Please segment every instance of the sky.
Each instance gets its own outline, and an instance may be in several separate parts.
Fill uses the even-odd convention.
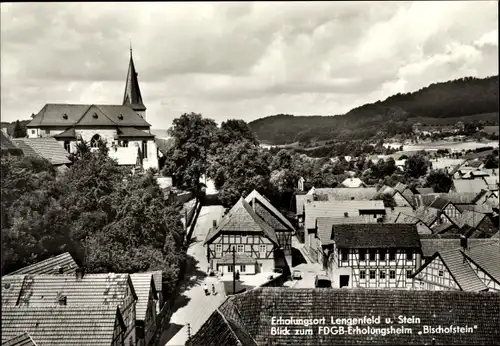
[[[148,122],[156,129],[168,129],[174,119],[185,113],[195,112],[218,122],[235,118],[248,121],[280,113],[300,115],[329,115],[342,114],[358,106],[384,99],[394,94],[415,91],[430,84],[470,76],[481,78],[498,74],[498,2],[492,1],[351,2],[233,2],[199,3],[195,2],[115,3],[1,3],[1,120],[8,121],[28,119],[47,103],[122,104],[131,43]]]

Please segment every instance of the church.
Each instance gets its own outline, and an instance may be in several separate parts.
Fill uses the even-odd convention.
[[[128,157],[127,161],[136,160],[144,170],[151,168],[158,169],[158,151],[155,141],[155,137],[151,132],[151,126],[146,120],[146,108],[143,102],[131,50],[130,51],[130,59],[122,105],[78,104],[46,104],[36,115],[32,115],[33,119],[27,126],[28,138],[54,137],[70,154],[76,151],[76,144],[80,141],[85,141],[93,148],[97,148],[99,140],[104,141],[110,150],[110,156],[117,158]]]

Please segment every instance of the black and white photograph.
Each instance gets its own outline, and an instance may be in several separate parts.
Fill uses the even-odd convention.
[[[307,1],[161,2],[2,2],[0,6],[1,225],[1,346],[291,346],[344,345],[496,345],[500,343],[499,118],[499,1]]]

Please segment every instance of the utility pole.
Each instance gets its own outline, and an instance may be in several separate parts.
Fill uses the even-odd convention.
[[[232,249],[233,255],[233,295],[235,294],[236,288],[236,268],[235,263],[236,265],[235,256],[236,251],[234,245]]]

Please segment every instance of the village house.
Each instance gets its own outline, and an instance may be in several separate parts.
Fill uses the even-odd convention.
[[[121,105],[77,104],[46,104],[33,118],[31,122],[26,125],[29,138],[51,137],[56,139],[60,146],[70,153],[75,153],[78,141],[86,141],[92,148],[96,148],[101,140],[107,144],[111,151],[117,151],[121,147],[134,147],[139,150],[141,162],[144,169],[153,168],[158,169],[158,157],[157,148],[154,140],[155,136],[150,131],[151,126],[146,120],[146,109],[144,105],[131,52],[123,101]]]
[[[349,188],[355,188],[366,187],[366,184],[359,178],[355,178],[351,177],[346,179],[340,184],[340,187]]]
[[[457,223],[461,216],[461,212],[452,202],[447,199],[439,197],[433,201],[429,207],[438,211],[438,223],[445,223],[450,222]]]
[[[267,198],[263,196],[254,189],[245,199],[245,200],[253,209],[258,216],[274,229],[281,249],[290,269],[292,265],[292,237],[296,232],[294,227],[287,218],[274,207]]]
[[[126,342],[125,333],[127,328],[119,308],[114,305],[87,305],[63,306],[56,303],[40,306],[2,306],[2,345],[9,346],[36,346],[101,345],[118,346],[133,345]]]
[[[357,188],[313,188],[309,191],[308,191],[307,195],[312,195],[314,200],[340,201],[347,200],[371,200],[377,192],[376,188],[363,188],[365,187]],[[325,196],[324,199],[320,197]]]
[[[152,272],[147,273],[135,273],[130,275],[137,298],[136,307],[136,330],[137,346],[145,346],[149,345],[156,332],[157,305],[158,299]]]
[[[461,247],[437,252],[414,274],[414,288],[418,289],[433,290],[457,290],[477,292],[490,290],[500,292],[500,247],[498,242],[490,242],[473,246],[468,245],[468,239],[462,236],[461,243]]]
[[[332,280],[332,286],[338,288],[346,287],[383,288],[407,288],[412,286],[410,276],[420,265],[420,244],[416,226],[407,224],[390,224],[373,223],[369,224],[333,224],[331,231],[321,235],[323,250],[327,259],[327,271]]]
[[[17,147],[23,151],[25,157],[31,157],[42,158],[49,161],[58,172],[65,172],[72,163],[67,156],[69,155],[54,138],[48,137],[46,138],[19,138],[11,140]]]
[[[490,292],[481,292],[398,290],[372,289],[368,290],[332,289],[262,288],[258,288],[226,298],[225,302],[211,314],[209,318],[185,345],[190,346],[199,346],[241,345],[250,346],[284,345],[299,346],[334,345],[352,345],[356,344],[369,345],[451,345],[462,344],[477,345],[496,344],[500,338],[500,314],[500,294]],[[463,332],[435,333],[419,333],[425,326],[446,328],[457,326],[458,320],[460,326],[469,326]],[[297,319],[325,320],[325,324],[306,327],[301,324],[289,323]],[[326,333],[325,327],[333,327],[335,332],[339,330],[339,323],[344,327],[344,333],[334,332]],[[277,333],[275,332],[286,326],[291,333]],[[385,318],[390,318],[394,325],[386,325]],[[375,328],[385,328],[383,332],[374,332]],[[363,321],[364,317],[373,318],[369,322]],[[373,320],[380,315],[380,321]],[[361,323],[353,322],[355,317]],[[312,332],[299,332],[310,329]],[[323,333],[318,332],[323,327]]]
[[[45,274],[49,275],[66,274],[76,274],[76,272],[79,267],[70,253],[66,252],[64,253],[47,259],[22,268],[8,274],[9,275],[18,275],[25,274],[36,275]]]
[[[261,218],[257,215],[252,206],[242,198],[240,199],[223,218],[218,226],[211,229],[207,235],[204,245],[207,250],[207,258],[210,264],[210,269],[221,272],[223,274],[230,274],[235,271],[241,274],[253,274],[263,272],[272,272],[276,266],[287,264],[281,262],[275,255],[280,246],[278,238],[274,229]],[[235,261],[233,261],[233,248],[235,253]]]
[[[57,304],[72,307],[82,305],[89,306],[103,306],[118,307],[124,322],[126,329],[123,335],[123,339],[126,345],[133,345],[136,341],[136,330],[135,326],[136,316],[136,305],[137,297],[129,274],[84,274],[83,270],[78,270],[74,275],[11,275],[2,277],[2,307],[7,306],[19,308],[30,307],[45,307]],[[3,325],[9,320],[2,316]],[[79,319],[85,315],[78,315]]]
[[[409,189],[403,189],[404,194],[401,192],[402,186],[399,186],[398,189],[385,185],[379,189],[373,197],[373,199],[382,199],[385,194],[393,198],[396,206],[401,207],[413,207],[413,195]]]
[[[393,223],[400,224],[412,224],[416,226],[417,228],[417,232],[419,235],[424,234],[431,234],[432,232],[430,228],[423,221],[416,217],[414,213],[410,214],[406,212],[399,212],[395,218],[394,217]]]
[[[303,226],[304,232],[305,248],[314,262],[321,262],[322,258],[322,254],[318,251],[316,239],[317,235],[316,221],[318,217],[344,218],[355,217],[362,217],[368,220],[376,220],[386,214],[386,210],[383,201],[358,201],[349,200],[345,201],[313,201],[305,204],[305,221]]]

